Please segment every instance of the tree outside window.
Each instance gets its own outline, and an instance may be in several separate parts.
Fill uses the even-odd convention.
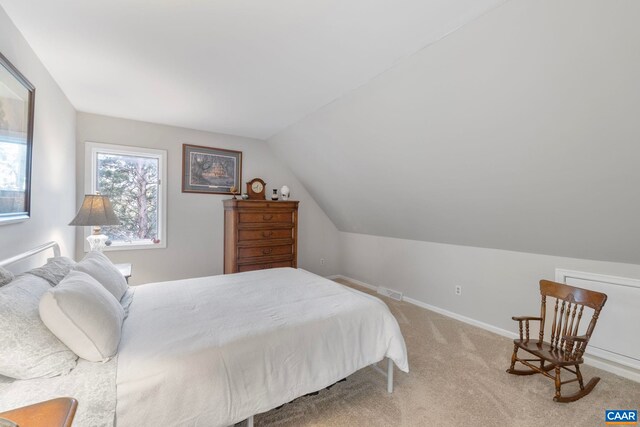
[[[159,163],[158,159],[144,157],[125,155],[98,153],[97,158],[97,190],[110,198],[114,211],[120,220],[121,226],[103,226],[103,232],[113,241],[158,240],[158,173]]]
[[[104,144],[87,143],[92,166],[93,185],[92,191],[108,196],[121,224],[117,226],[104,226],[101,231],[107,235],[112,243],[111,249],[143,245],[165,246],[163,241],[164,224],[162,180],[165,151],[119,146],[111,146]]]

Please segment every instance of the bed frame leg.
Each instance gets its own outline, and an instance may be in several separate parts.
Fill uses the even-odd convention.
[[[252,417],[247,418],[247,427],[254,427],[254,416],[250,416]]]
[[[393,361],[389,358],[387,358],[387,389],[388,393],[393,393]]]

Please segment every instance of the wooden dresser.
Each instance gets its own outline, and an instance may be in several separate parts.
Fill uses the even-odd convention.
[[[225,230],[224,243],[224,274],[281,267],[297,267],[297,231],[298,201],[239,200],[229,199],[223,201],[224,205]]]

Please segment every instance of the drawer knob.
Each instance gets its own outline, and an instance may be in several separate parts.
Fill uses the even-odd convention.
[[[267,238],[272,236],[273,232],[271,231],[264,231],[263,233],[263,237]]]
[[[266,255],[271,254],[273,249],[271,248],[266,248],[264,249],[263,249],[262,253]]]
[[[263,219],[267,221],[272,219],[273,217],[273,215],[263,215]]]

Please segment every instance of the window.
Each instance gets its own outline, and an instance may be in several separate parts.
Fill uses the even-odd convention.
[[[166,248],[166,170],[166,151],[135,147],[102,144],[86,142],[86,172],[85,185],[87,194],[93,194],[97,192],[110,198],[113,208],[121,223],[117,226],[102,226],[102,233],[108,236],[112,244],[104,250]],[[84,232],[88,236],[89,228]]]
[[[28,166],[29,150],[27,142],[21,138],[13,138],[1,129],[2,125],[2,106],[0,102],[0,221],[16,219],[25,219],[29,217],[28,210]]]

